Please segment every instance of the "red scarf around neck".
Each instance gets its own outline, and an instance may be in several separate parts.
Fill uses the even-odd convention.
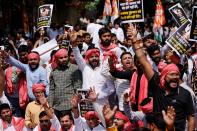
[[[144,106],[142,106],[144,107],[140,106],[140,104],[144,99],[148,97],[148,81],[144,74],[143,74],[140,81],[140,87],[138,101],[138,110],[141,111],[146,112],[144,113],[149,112],[151,112],[153,108],[153,102],[151,98],[151,102],[150,102]],[[130,93],[131,102],[135,104],[136,104],[136,100],[137,101],[135,98],[136,92],[137,79],[138,77],[138,73],[139,72],[135,71],[132,76],[130,86],[131,95]]]
[[[23,118],[20,118],[12,117],[11,123],[14,127],[16,131],[22,131],[24,126],[25,122]],[[8,126],[6,122],[2,120],[3,128],[3,129],[7,129],[8,127]]]

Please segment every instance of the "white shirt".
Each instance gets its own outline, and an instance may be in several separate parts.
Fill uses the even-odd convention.
[[[54,115],[52,119],[50,119],[51,123],[51,126],[55,128],[56,131],[60,131],[61,127],[60,123],[56,116]],[[39,125],[38,125],[32,130],[35,131],[40,131],[38,129]]]
[[[0,131],[16,131],[13,125],[11,124],[13,123],[9,124],[8,123],[8,127],[5,129],[3,129],[3,126],[2,119],[0,119]],[[27,127],[26,129],[25,124],[22,130],[23,131],[27,131]],[[13,118],[17,119],[19,118],[15,117]]]
[[[92,129],[90,129],[86,122],[86,120],[82,117],[79,116],[76,120],[74,117],[75,129],[75,131],[83,131],[81,130],[86,131],[106,131],[106,129],[102,126],[100,124]]]
[[[95,87],[96,93],[99,93],[98,100],[101,99],[107,99],[107,98],[110,94],[114,92],[114,85],[113,81],[107,78],[101,74],[101,67],[102,65],[99,66],[94,69],[88,64],[85,61],[81,55],[79,50],[78,47],[74,47],[73,50],[73,54],[74,52],[75,59],[78,65],[80,70],[82,73],[83,79],[83,83],[82,88],[85,89],[90,89],[90,87]]]
[[[124,40],[124,34],[123,29],[119,27],[120,28],[115,29],[117,28],[112,28],[111,32],[115,34],[116,34],[117,39],[121,42],[125,41]]]
[[[6,103],[10,105],[8,106],[11,106],[9,101],[5,95],[3,91],[2,96],[1,98],[0,96],[0,103]]]

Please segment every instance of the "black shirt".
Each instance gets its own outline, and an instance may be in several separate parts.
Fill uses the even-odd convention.
[[[150,92],[153,96],[153,108],[154,112],[160,112],[167,109],[167,106],[173,106],[175,109],[176,115],[175,122],[175,126],[176,130],[185,130],[186,119],[188,115],[194,114],[195,111],[194,110],[192,99],[190,92],[179,86],[179,87],[173,90],[172,91],[169,95],[165,95],[165,91],[160,88],[160,80],[159,75],[155,72],[153,76],[149,82],[149,94]]]

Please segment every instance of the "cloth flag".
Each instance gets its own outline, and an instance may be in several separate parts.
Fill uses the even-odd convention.
[[[111,16],[112,12],[112,8],[110,0],[105,0],[105,3],[103,13],[103,17],[110,16]]]
[[[117,4],[117,0],[113,0],[112,3],[112,9],[111,20],[112,24],[116,18],[117,19],[119,17],[119,13]]]
[[[155,12],[155,16],[153,28],[153,31],[155,35],[155,39],[161,42],[162,42],[163,30],[162,26],[166,23],[165,16],[161,0],[157,0],[156,10]]]

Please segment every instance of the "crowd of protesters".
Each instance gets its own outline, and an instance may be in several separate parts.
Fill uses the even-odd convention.
[[[100,20],[88,19],[84,22],[83,20],[73,26],[66,23],[63,27],[59,27],[53,22],[50,28],[40,28],[36,33],[34,39],[25,37],[22,30],[18,30],[15,37],[9,34],[6,39],[2,39],[1,44],[4,48],[0,52],[0,131],[84,131],[176,131],[195,131],[196,85],[197,80],[196,76],[197,62],[195,61],[197,56],[197,44],[194,42],[184,55],[178,56],[164,41],[173,33],[176,28],[172,21],[168,22],[164,27],[164,33],[162,42],[155,40],[152,30],[153,23],[152,18],[148,17],[144,23],[136,24],[123,24],[118,20],[112,22],[104,23]],[[38,52],[31,50],[38,47],[55,38],[60,48],[52,51],[48,62],[43,62]],[[81,115],[79,108],[79,103],[83,101],[92,103],[94,110],[88,111]],[[76,91],[79,89],[89,90],[85,99]]]

